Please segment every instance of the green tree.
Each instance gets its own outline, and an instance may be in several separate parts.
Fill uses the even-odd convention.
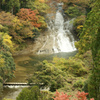
[[[20,8],[26,8],[32,7],[33,4],[35,0],[19,0],[20,2]],[[32,8],[30,8],[30,9],[31,9]]]
[[[84,26],[83,31],[80,35],[79,48],[79,52],[82,53],[83,53],[90,49],[92,52],[92,54],[94,65],[92,72],[92,74],[89,81],[88,85],[88,89],[89,91],[90,97],[94,97],[95,99],[96,100],[100,100],[100,21],[99,23],[100,19],[100,4],[99,0],[95,0],[91,5],[92,9],[89,14],[88,13],[87,19]]]
[[[40,2],[39,0],[35,0],[34,5],[33,3],[33,8],[30,9],[34,9],[38,10],[40,15],[44,16],[47,12],[49,8],[49,6],[44,2]]]
[[[3,83],[12,78],[14,74],[15,66],[15,65],[12,55],[10,51],[11,51],[11,47],[12,49],[13,47],[12,43],[11,38],[7,33],[1,32],[0,33],[0,94],[3,88]],[[2,29],[4,28],[5,29],[1,24],[0,27],[0,31],[4,30]]]
[[[13,77],[13,72],[15,69],[15,65],[12,55],[10,51],[10,47],[11,47],[9,43],[12,43],[11,38],[6,39],[8,38],[5,38],[6,35],[9,37],[10,37],[10,36],[4,33],[2,32],[0,32],[0,37],[1,35],[0,40],[0,75],[2,79],[2,83],[3,83]]]
[[[38,71],[34,73],[32,77],[29,78],[29,83],[43,83],[43,85],[41,86],[46,87],[50,87],[50,91],[52,91],[52,92],[56,90],[57,89],[59,89],[65,87],[69,88],[70,85],[71,85],[70,89],[71,87],[72,89],[72,84],[70,83],[75,83],[74,82],[76,83],[76,80],[73,82],[72,82],[74,78],[75,80],[76,78],[74,77],[81,77],[87,74],[87,72],[84,66],[84,64],[81,60],[71,59],[73,58],[68,59],[60,58],[55,57],[52,62],[53,63],[50,63],[47,61],[46,60],[36,66],[38,70],[36,70]],[[76,86],[79,87],[81,86]],[[67,83],[67,87],[66,85]]]
[[[30,88],[24,88],[20,93],[16,99],[17,100],[43,100],[39,98],[41,97],[41,96],[39,88],[36,86],[34,86]]]
[[[20,5],[19,0],[0,0],[0,6],[2,10],[11,12],[12,13],[16,13],[20,7]]]

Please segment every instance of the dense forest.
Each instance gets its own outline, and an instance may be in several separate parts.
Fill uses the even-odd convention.
[[[2,92],[4,83],[14,77],[14,71],[16,70],[13,55],[16,51],[24,50],[27,46],[27,41],[36,41],[34,40],[47,29],[47,25],[46,20],[49,20],[46,16],[47,13],[51,13],[52,9],[56,9],[55,6],[53,7],[49,4],[53,1],[55,5],[58,3],[63,2],[63,9],[65,18],[69,17],[70,18],[75,18],[74,22],[73,23],[74,27],[73,28],[74,34],[78,36],[78,40],[79,41],[75,42],[75,47],[77,48],[78,52],[74,57],[70,57],[69,59],[54,57],[52,62],[48,62],[47,60],[43,60],[45,61],[39,63],[36,67],[38,68],[36,72],[28,79],[28,83],[45,83],[41,86],[44,87],[50,87],[50,91],[45,91],[41,92],[39,89],[39,86],[35,86],[30,88],[24,88],[21,93],[20,93],[16,99],[17,100],[100,100],[100,1],[98,0],[0,0],[0,93]],[[81,91],[79,92],[77,94],[77,91]],[[8,99],[3,99],[6,100],[10,100]],[[77,95],[76,97],[75,99],[75,95]]]

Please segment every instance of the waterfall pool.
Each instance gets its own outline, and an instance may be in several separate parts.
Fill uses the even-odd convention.
[[[50,54],[46,55],[48,54],[42,55],[24,55],[16,56],[15,55],[14,60],[16,64],[15,78],[11,79],[10,82],[16,82],[16,83],[20,82],[24,83],[22,82],[27,82],[27,78],[34,73],[36,69],[35,65],[44,60],[52,61],[53,57],[59,57],[68,58],[74,56],[77,52],[78,51],[75,51],[67,53],[65,52],[66,53],[62,52],[63,53]],[[13,100],[16,100],[16,98],[21,91],[23,87],[16,87],[18,88],[14,87],[6,87],[5,89],[4,87],[3,94],[3,98],[9,98]]]

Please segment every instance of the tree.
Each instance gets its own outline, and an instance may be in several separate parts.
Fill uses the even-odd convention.
[[[56,92],[54,96],[56,96],[52,98],[55,100],[70,100],[72,99],[68,99],[72,96],[70,95],[64,94],[62,91],[61,95],[56,89]],[[79,92],[79,90],[76,96],[78,98],[73,100],[88,100],[86,96],[89,94],[84,92]],[[94,100],[94,98],[89,99],[92,100]]]
[[[25,20],[26,22],[26,20],[30,21],[33,26],[36,27],[40,27],[42,25],[38,23],[39,17],[37,14],[38,14],[38,11],[34,10],[33,12],[31,9],[27,9],[23,8],[21,9],[20,10],[18,14],[17,12],[17,17],[18,15],[19,19]]]
[[[10,50],[13,46],[12,43],[10,36],[6,33],[0,32],[0,76],[2,79],[2,83],[3,83],[13,77],[13,75],[15,68],[15,64],[11,53]]]
[[[14,1],[16,0],[0,0],[0,6],[2,10],[12,12],[10,13],[14,13],[18,12],[18,11],[20,7],[20,5],[19,0]]]
[[[35,28],[39,28],[38,29],[42,27],[42,28],[47,26],[45,22],[45,18],[39,15],[38,11],[36,10],[34,10],[22,8],[23,9],[19,9],[21,10],[17,13],[18,18],[26,21],[28,20]]]
[[[20,2],[20,8],[26,8],[32,6],[35,0],[19,0]]]
[[[1,12],[0,13],[0,22],[1,26],[0,27],[0,31],[5,32],[3,33],[8,33],[12,38],[12,39],[15,43],[19,43],[26,42],[23,40],[29,37],[32,38],[34,37],[33,30],[33,26],[29,23],[31,22],[21,20],[19,19],[15,16],[10,13],[7,13],[3,11]]]
[[[50,87],[50,91],[52,91],[52,92],[56,90],[56,89],[60,89],[65,87],[68,88],[72,89],[73,87],[73,89],[78,88],[76,87],[82,88],[83,84],[83,81],[81,80],[79,80],[79,76],[80,77],[86,76],[84,75],[88,73],[87,72],[84,66],[84,64],[81,60],[71,59],[71,58],[67,60],[68,59],[60,58],[55,57],[52,62],[53,63],[50,63],[47,61],[46,60],[36,66],[38,70],[34,73],[32,77],[29,77],[29,83],[43,83],[43,85],[41,86],[46,87]],[[73,81],[73,79],[71,78],[75,77],[75,80],[77,76],[78,79],[77,80]],[[73,86],[72,84],[73,82]],[[67,87],[66,85],[67,83]],[[78,80],[80,81],[77,81]]]
[[[25,88],[21,91],[16,100],[43,100],[39,98],[41,97],[41,96],[39,88],[36,86],[34,86],[30,88]]]
[[[35,0],[34,4],[33,2],[33,7],[30,8],[33,10],[35,9],[38,10],[39,14],[43,16],[48,13],[46,12],[49,10],[49,6],[46,4],[44,0]]]
[[[90,97],[94,97],[95,100],[100,100],[100,22],[99,24],[100,18],[100,4],[99,0],[95,0],[91,5],[92,9],[88,15],[84,26],[83,28],[83,32],[80,35],[79,48],[79,52],[82,53],[86,52],[87,50],[91,50],[92,52],[92,56],[94,64],[94,66],[91,74],[92,74],[89,80],[88,87]]]

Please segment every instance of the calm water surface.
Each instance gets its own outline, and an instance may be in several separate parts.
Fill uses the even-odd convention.
[[[78,52],[76,51],[68,53],[66,53],[62,52],[64,53],[50,54],[52,55],[47,54],[49,55],[25,55],[15,56],[14,59],[16,66],[16,70],[14,74],[15,74],[15,78],[11,79],[10,82],[18,82],[16,83],[21,82],[27,82],[27,78],[33,74],[36,70],[36,66],[38,63],[43,61],[44,60],[52,61],[53,57],[67,58],[73,56]],[[24,87],[12,87],[8,88],[10,87],[6,88],[8,87],[4,88],[3,94],[3,98],[9,98],[13,100],[16,100],[16,98],[22,89]]]

